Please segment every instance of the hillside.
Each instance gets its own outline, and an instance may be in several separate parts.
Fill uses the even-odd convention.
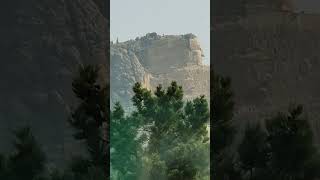
[[[311,120],[311,125],[314,131],[318,144],[320,141],[319,111],[320,100],[319,87],[320,76],[319,72],[320,66],[320,55],[319,51],[320,45],[319,26],[317,22],[320,20],[320,15],[315,14],[297,13],[289,11],[268,11],[261,13],[250,13],[246,16],[234,21],[225,21],[220,23],[214,24],[212,34],[214,34],[214,40],[212,46],[215,52],[213,55],[213,66],[216,72],[232,77],[236,98],[236,107],[237,113],[235,117],[239,126],[246,125],[245,121],[258,121],[263,120],[266,116],[280,110],[285,110],[290,103],[299,103],[303,104]]]
[[[126,108],[131,108],[131,98],[133,94],[132,89],[135,82],[140,82],[146,87],[153,90],[157,85],[161,84],[165,87],[168,86],[171,81],[176,81],[183,86],[184,92],[187,99],[193,98],[200,95],[204,95],[209,98],[209,66],[203,65],[202,62],[202,51],[199,43],[195,35],[189,34],[177,36],[178,35],[164,35],[160,36],[155,33],[150,33],[145,36],[124,42],[111,43],[111,48],[110,52],[111,56],[111,69],[110,79],[111,105],[118,101]]]
[[[9,151],[12,140],[12,130],[19,126],[30,125],[35,135],[48,155],[49,162],[57,162],[63,164],[65,159],[69,159],[73,155],[79,153],[78,145],[73,141],[72,132],[67,122],[68,116],[68,109],[75,105],[75,98],[72,89],[71,82],[79,64],[101,64],[105,67],[108,67],[108,22],[103,12],[106,12],[105,2],[96,4],[100,0],[76,0],[68,1],[58,0],[54,1],[46,0],[33,0],[29,1],[17,0],[6,0],[2,3],[0,16],[2,24],[0,30],[1,41],[0,43],[2,59],[0,69],[1,82],[0,87],[0,128],[1,132],[0,139],[0,152]],[[109,68],[103,68],[103,74],[107,75]]]

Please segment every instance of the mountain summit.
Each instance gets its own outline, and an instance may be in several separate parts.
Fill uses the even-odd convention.
[[[175,81],[183,87],[186,99],[189,99],[201,95],[209,96],[209,66],[202,64],[203,60],[203,53],[196,36],[192,34],[178,35],[159,35],[156,33],[149,33],[144,36],[124,42],[111,43],[111,47],[110,51],[111,59],[110,63],[111,67],[110,82],[111,102],[112,106],[115,102],[119,101],[124,107],[129,108],[131,107],[131,98],[133,94],[132,89],[134,83],[141,82],[146,88],[153,89],[161,83],[164,87],[168,86],[171,81]]]

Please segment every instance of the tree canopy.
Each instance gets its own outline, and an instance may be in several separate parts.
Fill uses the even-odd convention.
[[[111,148],[116,155],[114,159],[112,157],[111,166],[122,173],[128,158],[115,158],[118,157],[127,157],[130,155],[135,159],[140,159],[142,164],[139,172],[135,172],[146,179],[176,179],[174,180],[184,179],[184,180],[209,177],[209,141],[207,128],[209,121],[209,110],[208,103],[203,95],[191,101],[185,101],[183,97],[183,89],[175,81],[165,90],[160,84],[153,92],[143,87],[140,83],[136,83],[133,88],[134,95],[132,99],[135,109],[136,110],[124,117],[124,112],[118,103],[112,112],[111,125]],[[145,164],[149,164],[149,170],[144,169]],[[135,167],[140,167],[137,163]]]

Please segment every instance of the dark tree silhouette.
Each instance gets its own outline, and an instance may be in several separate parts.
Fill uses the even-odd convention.
[[[315,173],[309,172],[315,168],[310,165],[315,165],[319,164],[314,161],[314,159],[317,155],[317,151],[313,143],[313,133],[306,118],[303,115],[303,107],[300,105],[290,108],[288,113],[279,113],[275,116],[266,122],[266,126],[268,131],[268,137],[267,141],[270,145],[271,161],[270,163],[274,174],[279,179],[288,180],[297,179],[305,179],[305,177]],[[313,179],[317,177],[316,175],[315,177],[308,178]],[[320,168],[319,166],[316,168]]]
[[[87,145],[87,149],[89,153],[91,162],[94,166],[99,167],[105,170],[107,176],[109,176],[107,172],[109,165],[109,151],[108,132],[107,132],[109,120],[109,101],[108,86],[106,82],[99,82],[99,79],[102,79],[99,73],[99,66],[88,65],[79,68],[79,74],[74,78],[72,83],[73,91],[79,100],[79,104],[76,109],[74,109],[71,115],[69,122],[74,128],[76,132],[74,136],[76,139],[85,141]]]
[[[268,146],[266,142],[267,136],[266,132],[264,132],[261,128],[259,124],[255,124],[253,125],[248,125],[244,133],[244,137],[238,148],[239,158],[239,162],[242,170],[245,177],[248,177],[248,179],[261,179],[260,174],[261,176],[261,171],[263,171],[267,169],[267,164],[269,159],[268,154]]]
[[[231,170],[234,167],[226,167],[232,164],[233,165],[231,157],[227,157],[229,153],[225,151],[227,147],[229,147],[233,141],[234,136],[235,132],[232,122],[233,118],[234,105],[233,98],[234,94],[231,88],[231,79],[223,77],[214,73],[210,76],[213,78],[211,93],[211,134],[212,140],[210,145],[211,147],[212,166],[213,178],[216,179],[229,179],[229,171],[235,171],[233,173],[237,174],[235,169]]]
[[[9,157],[8,164],[8,176],[14,180],[18,180],[23,179],[28,180],[32,180],[41,174],[45,169],[46,157],[44,153],[31,132],[31,130],[28,126],[14,131],[14,133],[16,138],[14,142],[14,149],[13,154]]]

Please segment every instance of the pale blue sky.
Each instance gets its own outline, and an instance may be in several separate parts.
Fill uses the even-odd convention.
[[[118,36],[120,42],[135,38],[139,36],[144,36],[146,33],[155,32],[159,34],[176,35],[191,33],[195,34],[198,37],[205,56],[205,63],[208,64],[210,57],[210,0],[111,0],[111,20],[110,24],[111,36],[111,40],[115,41]]]

